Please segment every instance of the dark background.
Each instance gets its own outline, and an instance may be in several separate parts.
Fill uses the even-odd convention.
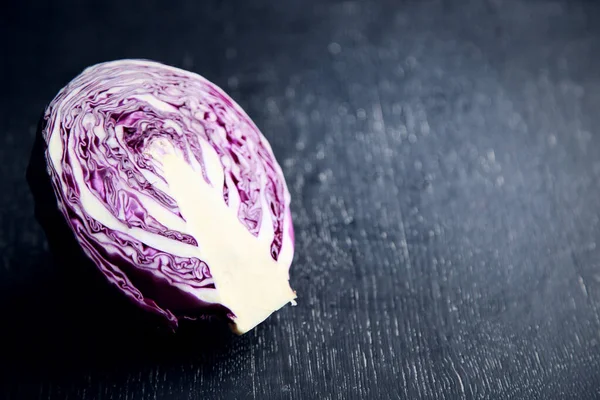
[[[0,22],[0,319],[0,397],[14,399],[440,399],[444,398],[571,399],[600,398],[600,135],[600,3],[580,0],[364,1],[309,0],[73,2],[26,2],[2,7]],[[197,72],[223,87],[245,108],[271,142],[292,193],[297,246],[291,281],[299,296],[297,307],[286,307],[242,338],[189,326],[175,336],[127,323],[129,312],[103,307],[103,297],[84,313],[51,262],[45,237],[33,218],[33,202],[24,177],[39,114],[61,87],[89,64],[125,57],[150,58]]]

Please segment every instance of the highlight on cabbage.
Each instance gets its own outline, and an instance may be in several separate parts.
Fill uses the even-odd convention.
[[[46,169],[58,208],[82,249],[104,276],[139,306],[163,316],[174,325],[182,318],[199,318],[206,312],[218,311],[226,315],[237,334],[247,332],[296,297],[289,284],[289,268],[294,254],[294,238],[290,207],[290,197],[282,172],[266,139],[244,111],[222,90],[197,74],[148,60],[118,60],[90,66],[62,89],[46,109],[41,126]]]

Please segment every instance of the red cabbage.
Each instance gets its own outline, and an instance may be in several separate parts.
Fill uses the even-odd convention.
[[[44,146],[45,164],[59,209],[82,249],[104,276],[139,306],[163,316],[174,325],[182,318],[198,318],[205,312],[217,309],[226,314],[237,333],[247,332],[296,297],[289,285],[289,269],[295,248],[290,208],[290,197],[282,172],[266,139],[244,111],[217,86],[196,74],[152,61],[138,60],[118,60],[89,67],[62,89],[45,110],[41,131]]]

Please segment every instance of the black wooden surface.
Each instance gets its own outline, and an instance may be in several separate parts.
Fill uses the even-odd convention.
[[[288,0],[284,1],[122,1],[3,5],[0,28],[0,316],[0,397],[12,399],[439,399],[449,398],[566,399],[600,398],[600,135],[600,4],[583,0],[361,1]],[[291,280],[300,305],[285,308],[249,334],[237,337],[190,328],[174,336],[133,328],[117,310],[102,309],[103,299],[85,315],[80,312],[49,258],[46,241],[33,216],[33,204],[24,176],[39,114],[60,88],[89,64],[124,57],[146,57],[198,72],[223,87],[245,108],[272,143],[292,193],[297,245]]]

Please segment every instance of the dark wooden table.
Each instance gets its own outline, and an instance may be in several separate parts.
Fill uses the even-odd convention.
[[[10,399],[439,399],[451,398],[562,399],[600,398],[600,23],[600,4],[584,0],[360,1],[285,0],[96,2],[73,1],[52,5],[21,3],[3,7],[0,18],[0,316],[0,397]],[[249,334],[238,338],[219,333],[207,335],[190,328],[175,336],[134,329],[118,311],[96,307],[82,313],[50,260],[45,238],[33,217],[31,196],[23,177],[39,114],[60,88],[89,64],[124,57],[150,58],[198,72],[223,87],[246,109],[270,140],[292,191],[297,244],[291,282],[299,295],[298,306],[285,308]]]

